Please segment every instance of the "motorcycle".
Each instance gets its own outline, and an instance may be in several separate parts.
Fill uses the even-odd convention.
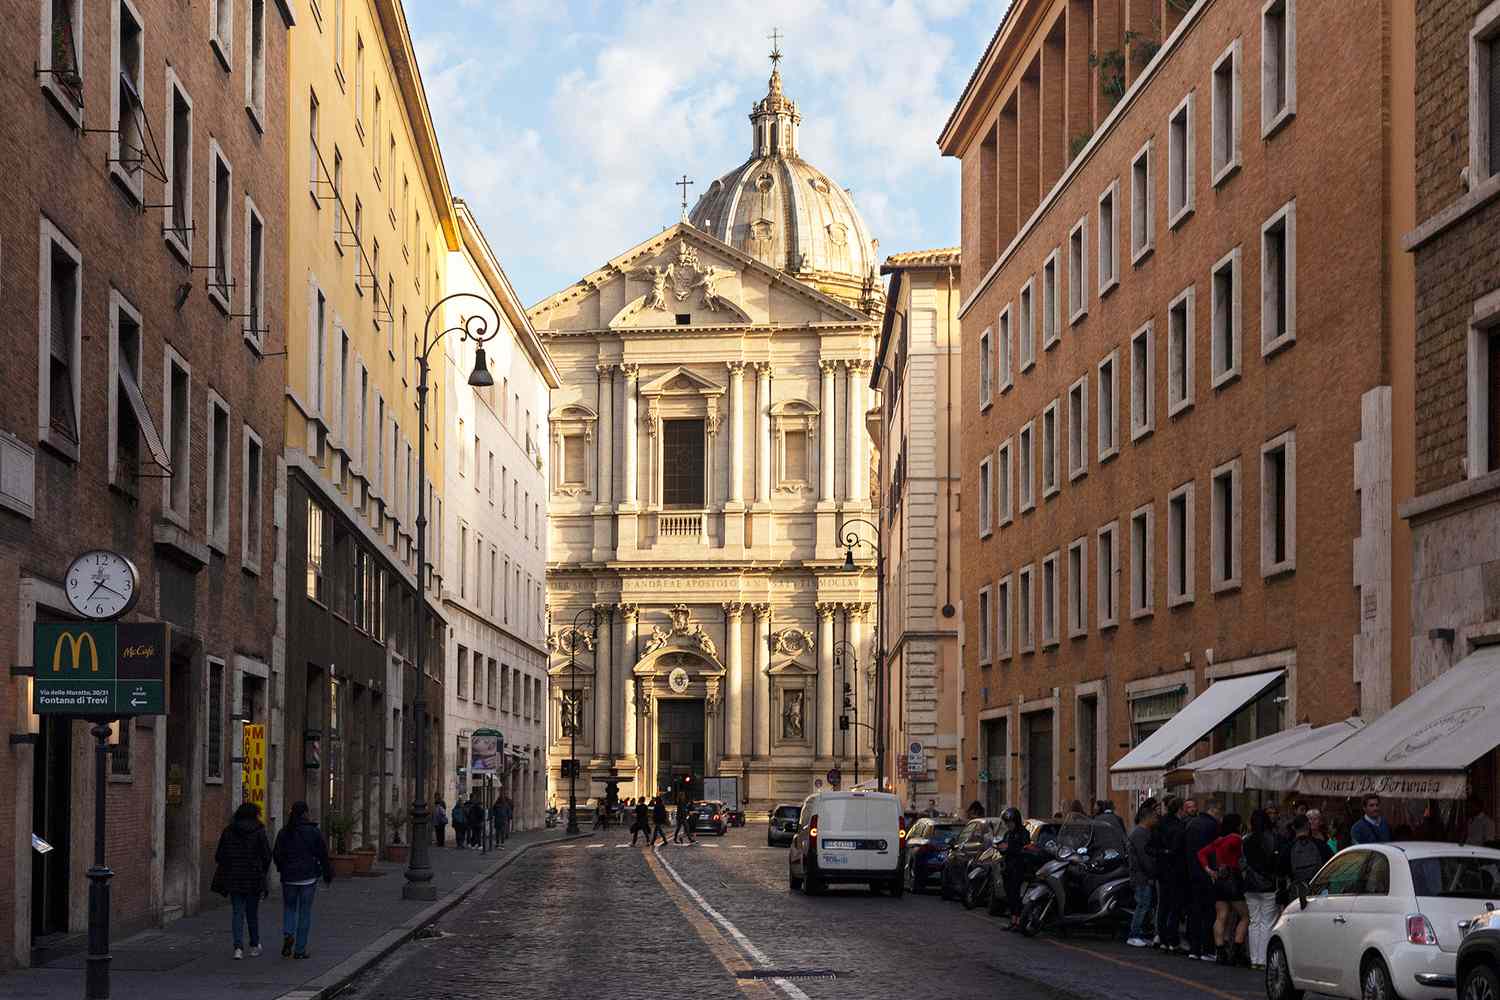
[[[995,894],[994,869],[1001,855],[993,837],[987,836],[985,849],[970,863],[966,872],[960,899],[966,909],[976,909],[982,907],[992,906],[992,900]]]
[[[1132,914],[1134,903],[1124,837],[1118,826],[1111,821],[1090,821],[1066,824],[1060,832],[1055,849],[1055,858],[1041,865],[1030,888],[1024,893],[1020,918],[1020,931],[1027,936],[1033,936],[1045,928],[1054,927],[1064,932],[1076,926],[1106,922]]]
[[[991,892],[988,911],[991,916],[1009,915],[1009,907],[1004,888],[1007,865],[1013,864],[1017,866],[1023,900],[1027,888],[1035,881],[1041,868],[1056,857],[1052,846],[1056,828],[1053,824],[1053,837],[1040,842],[1029,843],[1014,860],[1008,860],[997,851],[991,867]]]

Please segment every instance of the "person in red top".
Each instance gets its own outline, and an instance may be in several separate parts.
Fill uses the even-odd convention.
[[[1248,964],[1246,941],[1248,929],[1248,909],[1240,873],[1240,865],[1243,849],[1241,834],[1243,826],[1240,815],[1231,813],[1225,816],[1221,824],[1219,837],[1198,851],[1197,860],[1213,881],[1215,892],[1215,919],[1213,931],[1217,962],[1221,964]],[[1230,925],[1233,920],[1232,941]]]

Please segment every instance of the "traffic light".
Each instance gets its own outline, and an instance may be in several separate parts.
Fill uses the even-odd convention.
[[[850,727],[850,720],[848,714],[841,714],[839,718],[839,727],[841,731],[848,731]]]

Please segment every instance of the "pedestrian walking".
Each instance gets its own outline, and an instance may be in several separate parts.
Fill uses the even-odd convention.
[[[1030,837],[1019,810],[1014,807],[1008,807],[1001,812],[1003,829],[998,847],[1002,856],[1002,886],[1010,916],[1010,929],[1014,931],[1020,929],[1021,891],[1023,877],[1022,862],[1024,849],[1030,844]]]
[[[1112,801],[1100,799],[1096,802],[1094,814],[1094,818],[1107,820],[1116,824],[1119,828],[1121,833],[1126,834],[1125,822],[1119,815],[1115,813]]]
[[[1132,947],[1144,948],[1151,944],[1145,937],[1147,920],[1153,909],[1155,880],[1158,876],[1157,860],[1153,852],[1154,832],[1160,820],[1154,801],[1144,803],[1136,810],[1135,823],[1126,840],[1129,870],[1134,896],[1134,906],[1127,944]]]
[[[665,827],[668,821],[667,807],[661,798],[657,797],[652,802],[652,817],[653,829],[647,847],[654,847],[658,836],[664,846],[667,842],[667,837],[665,833]]]
[[[276,839],[273,856],[282,884],[283,910],[283,929],[282,956],[307,960],[313,903],[318,879],[322,878],[326,885],[332,885],[333,872],[328,856],[326,842],[318,826],[308,818],[308,805],[301,800],[293,804],[288,825],[280,831]]]
[[[1391,828],[1381,814],[1381,800],[1379,795],[1372,794],[1365,796],[1363,802],[1363,815],[1350,826],[1350,839],[1353,844],[1378,843],[1389,843],[1392,839]]]
[[[1269,809],[1252,812],[1250,833],[1244,840],[1243,866],[1244,889],[1249,921],[1248,938],[1249,958],[1252,968],[1264,969],[1271,927],[1279,915],[1280,908],[1277,903],[1278,890],[1285,879],[1282,850]]]
[[[468,810],[461,793],[457,797],[450,811],[449,817],[454,833],[454,845],[456,849],[463,850],[467,842],[468,824]]]
[[[481,848],[485,824],[486,811],[476,794],[471,794],[465,814],[468,821],[469,842],[471,847]]]
[[[1219,965],[1247,964],[1246,943],[1248,928],[1248,912],[1241,870],[1241,861],[1243,853],[1242,822],[1238,814],[1225,815],[1220,825],[1220,836],[1199,850],[1196,860],[1213,882],[1215,917],[1213,928],[1214,956]]]
[[[1155,831],[1158,844],[1158,909],[1157,932],[1160,945],[1164,950],[1185,951],[1190,950],[1182,943],[1181,928],[1187,896],[1187,882],[1188,874],[1184,844],[1186,823],[1181,814],[1184,803],[1180,796],[1170,795],[1164,800],[1164,814]]]
[[[437,847],[445,847],[445,833],[448,820],[448,816],[444,800],[440,795],[436,801],[431,818],[431,822],[434,832],[435,843]]]
[[[690,803],[684,807],[686,811],[685,826],[685,831],[688,843],[697,844],[695,832],[698,816],[697,809]]]
[[[508,839],[512,810],[511,800],[508,795],[500,795],[492,810],[494,817],[495,830],[499,843],[503,846]]]
[[[1216,806],[1210,803],[1201,812],[1195,800],[1186,800],[1182,811],[1188,816],[1184,832],[1184,863],[1187,873],[1184,907],[1188,937],[1187,941],[1189,957],[1212,962],[1216,958],[1213,937],[1215,910],[1214,884],[1211,876],[1197,860],[1198,852],[1217,839],[1219,832]]]
[[[639,835],[645,834],[648,838],[648,847],[651,846],[652,835],[650,825],[650,810],[645,800],[642,798],[637,800],[634,809],[634,817],[631,828],[632,836],[631,845],[636,846]]]
[[[680,796],[678,802],[676,813],[676,822],[672,842],[681,845],[683,833],[687,828],[690,806],[685,796]]]
[[[268,894],[266,877],[272,861],[272,852],[265,828],[259,817],[259,806],[246,801],[237,808],[229,825],[222,832],[215,851],[216,868],[211,885],[213,891],[229,897],[232,905],[231,927],[234,960],[244,958],[244,929],[248,924],[250,956],[257,957],[261,954],[258,908],[260,900]]]

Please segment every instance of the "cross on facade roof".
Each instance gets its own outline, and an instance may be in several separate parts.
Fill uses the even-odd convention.
[[[681,179],[673,184],[681,188],[681,207],[684,220],[687,216],[687,188],[695,183],[684,173]]]
[[[773,63],[773,69],[777,68],[779,62],[783,56],[779,47],[779,39],[784,36],[779,32],[779,28],[773,28],[773,31],[767,36],[773,43],[773,48],[770,57]]]

